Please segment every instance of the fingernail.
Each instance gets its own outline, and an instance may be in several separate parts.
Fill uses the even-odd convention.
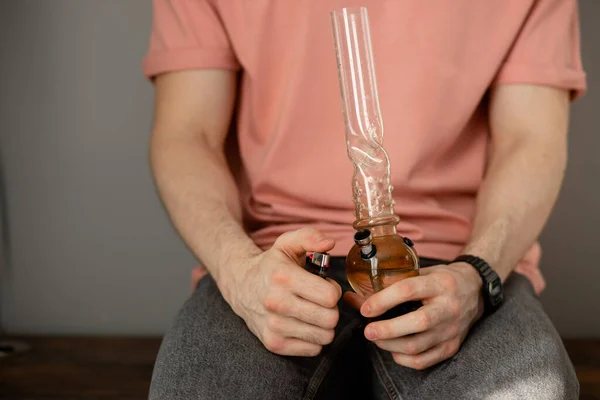
[[[364,304],[362,307],[362,312],[363,316],[369,316],[371,313],[371,308],[369,304]]]
[[[373,327],[367,326],[365,330],[365,337],[370,340],[374,340],[375,339],[377,335],[376,331]]]

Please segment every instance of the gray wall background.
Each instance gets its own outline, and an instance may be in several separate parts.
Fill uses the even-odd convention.
[[[5,262],[1,274],[1,316],[4,329],[12,333],[162,334],[189,292],[189,270],[195,263],[169,224],[154,191],[148,165],[147,149],[152,107],[152,87],[141,77],[140,62],[146,50],[151,20],[150,0],[16,0],[0,1],[0,163],[7,220],[3,221]],[[567,337],[600,337],[600,297],[597,290],[600,281],[599,206],[600,202],[600,158],[596,157],[600,142],[600,119],[597,111],[600,104],[600,30],[596,21],[600,14],[599,0],[581,0],[580,7],[582,22],[583,53],[590,89],[586,97],[573,105],[570,163],[562,196],[542,238],[544,249],[543,269],[549,284],[542,301],[562,334]]]

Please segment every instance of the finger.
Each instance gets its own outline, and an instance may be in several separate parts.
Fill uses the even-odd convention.
[[[416,333],[424,332],[435,327],[439,324],[447,319],[442,309],[438,306],[431,305],[422,307],[415,311],[399,317],[387,320],[374,322],[366,326],[365,331],[365,337],[370,340],[379,340],[392,339]]]
[[[422,353],[415,355],[409,355],[401,353],[392,353],[392,357],[397,364],[418,370],[423,370],[432,366],[453,356],[458,350],[458,344],[453,341],[447,341],[439,344]]]
[[[327,329],[333,329],[337,324],[339,317],[338,307],[330,308],[323,307],[299,297],[295,296],[289,300],[289,305],[284,303],[278,314],[283,316],[295,318],[305,323]]]
[[[333,239],[326,237],[323,233],[313,228],[305,227],[298,230],[287,232],[279,236],[273,245],[273,248],[278,249],[293,259],[298,262],[305,257],[306,252],[316,251],[319,252],[326,252],[330,250],[334,247],[335,243]]]
[[[273,316],[267,321],[267,325],[270,330],[286,338],[296,338],[306,342],[321,345],[326,345],[332,342],[334,337],[334,329],[326,329],[305,323],[297,319],[289,317]]]
[[[324,279],[299,268],[293,270],[290,282],[291,291],[298,296],[326,308],[335,308],[342,294],[342,290],[338,283],[330,279]]]
[[[286,338],[273,333],[265,336],[263,339],[263,344],[270,352],[281,355],[288,356],[306,356],[310,357],[318,355],[322,351],[322,346],[295,338]]]
[[[339,301],[343,293],[343,291],[339,283],[334,280],[330,278],[326,278],[327,283],[328,282],[336,288],[337,292],[337,300]]]
[[[435,329],[424,332],[392,339],[380,340],[374,342],[380,348],[384,350],[410,355],[416,355],[426,351],[440,343],[450,338],[443,329]]]
[[[436,280],[425,276],[418,276],[409,278],[399,281],[384,289],[370,296],[361,308],[361,314],[366,317],[373,317],[378,316],[398,305],[406,302],[410,300],[420,300],[435,296],[441,293],[442,289]]]
[[[356,293],[348,291],[344,293],[343,297],[347,304],[348,304],[352,307],[358,310],[360,309],[362,305],[366,300],[365,298],[361,296]]]

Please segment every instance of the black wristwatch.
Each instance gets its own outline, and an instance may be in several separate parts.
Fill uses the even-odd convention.
[[[464,262],[469,264],[477,270],[483,281],[482,292],[484,300],[484,316],[490,315],[498,309],[502,304],[504,300],[504,292],[502,283],[500,278],[497,274],[486,261],[478,257],[470,255],[461,255],[452,262]]]

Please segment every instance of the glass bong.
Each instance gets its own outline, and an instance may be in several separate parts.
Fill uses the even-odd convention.
[[[383,147],[383,126],[377,90],[367,11],[363,6],[331,12],[331,16],[345,127],[347,153],[354,167],[352,186],[356,220],[352,225],[357,231],[354,237],[355,244],[350,250],[346,260],[346,275],[353,290],[364,297],[368,297],[398,281],[419,274],[419,261],[411,240],[397,235],[396,226],[401,220],[394,212],[393,188],[390,181],[390,163],[388,155]],[[420,302],[411,302],[400,305],[401,313],[412,311],[420,306]]]

